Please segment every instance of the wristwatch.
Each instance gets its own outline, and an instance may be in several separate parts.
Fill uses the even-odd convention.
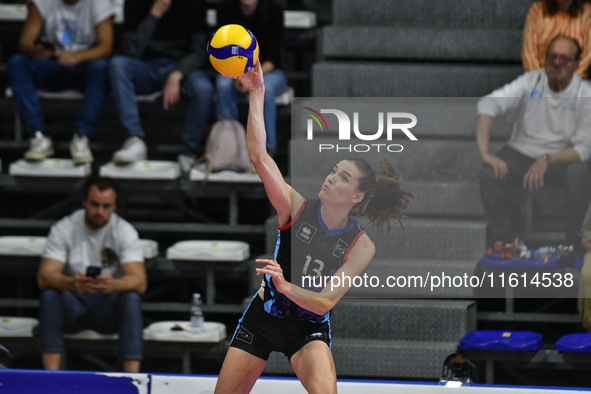
[[[552,161],[551,155],[549,154],[543,154],[540,158],[546,161],[548,165],[550,165]]]

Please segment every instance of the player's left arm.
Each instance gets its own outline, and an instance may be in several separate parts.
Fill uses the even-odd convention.
[[[331,310],[351,287],[348,281],[339,280],[338,286],[332,286],[338,283],[329,279],[326,287],[319,293],[308,290],[289,282],[285,281],[281,268],[277,262],[270,260],[258,260],[256,261],[267,263],[266,267],[257,269],[257,274],[269,273],[272,276],[274,285],[277,290],[301,307],[317,314],[322,315]],[[337,278],[350,277],[352,282],[354,277],[360,276],[375,254],[375,246],[366,234],[362,234],[350,252],[347,260],[337,272],[332,276]]]

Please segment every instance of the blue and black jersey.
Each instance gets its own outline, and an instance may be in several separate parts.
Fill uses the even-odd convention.
[[[278,236],[274,258],[281,266],[285,279],[294,285],[313,291],[320,292],[326,282],[347,260],[348,254],[361,235],[365,233],[359,222],[351,216],[348,225],[344,228],[330,231],[323,222],[320,212],[322,204],[320,200],[306,200],[291,222],[278,228]],[[309,320],[320,323],[328,320],[330,312],[320,316],[299,306],[280,293],[275,290],[270,275],[266,274],[264,278],[264,291],[265,311],[275,316],[291,318],[301,320]]]

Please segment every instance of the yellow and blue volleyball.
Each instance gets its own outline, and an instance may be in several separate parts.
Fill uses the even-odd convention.
[[[257,41],[254,35],[247,29],[240,25],[234,24],[231,24],[220,27],[211,37],[208,44],[208,53],[211,64],[217,71],[224,75],[233,77],[242,75],[250,70],[256,65],[259,54],[259,49]]]

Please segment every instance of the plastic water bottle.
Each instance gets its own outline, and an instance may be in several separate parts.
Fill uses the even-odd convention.
[[[199,333],[203,330],[204,324],[204,320],[203,313],[201,309],[201,296],[198,292],[193,294],[191,309],[190,308],[191,318],[191,333]]]

